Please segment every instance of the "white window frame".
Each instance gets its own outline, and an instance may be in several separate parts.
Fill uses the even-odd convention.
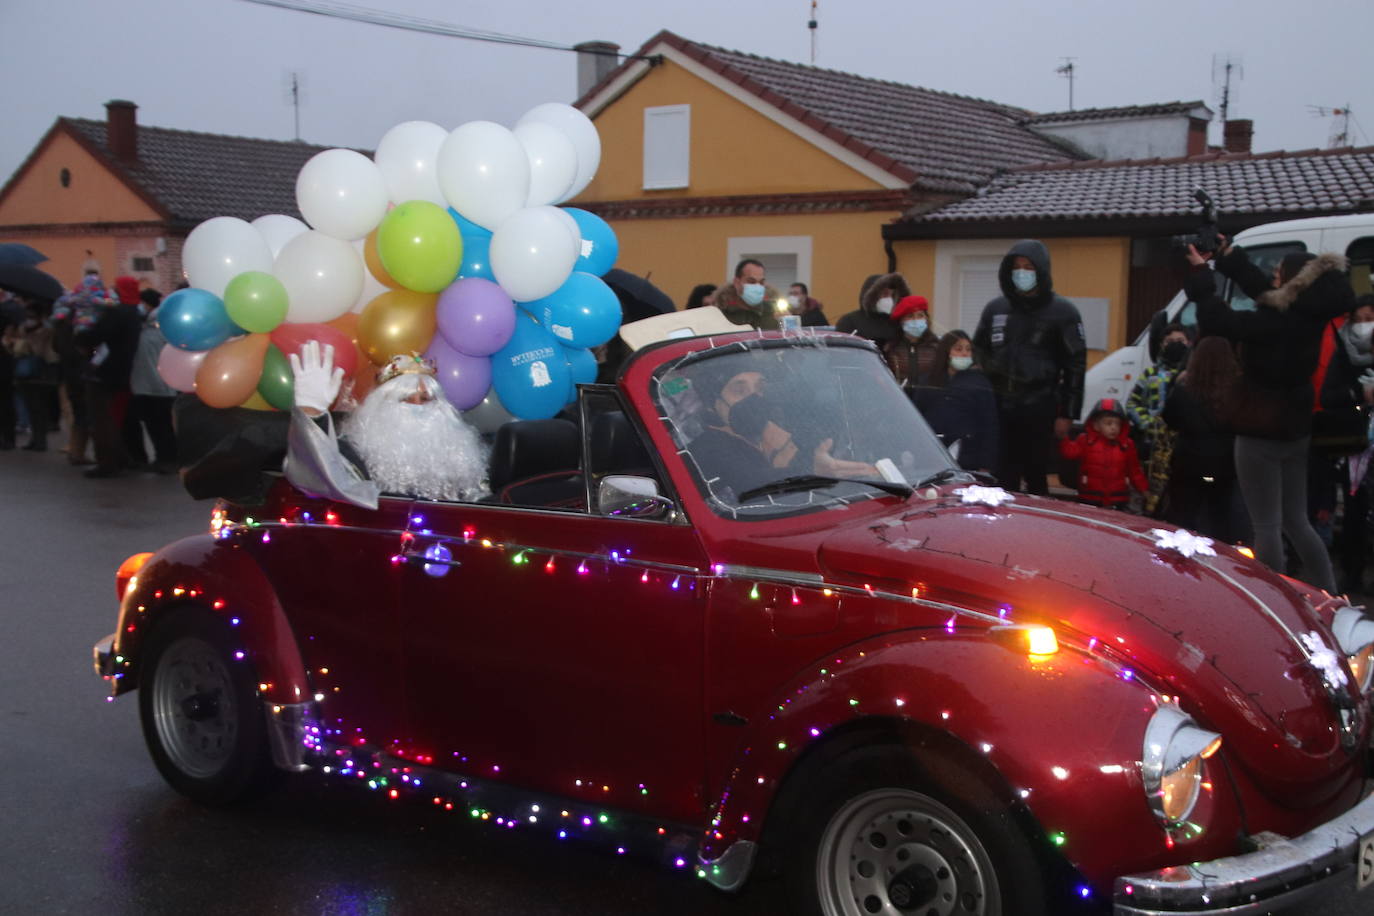
[[[728,281],[733,279],[735,267],[741,259],[761,255],[795,255],[797,265],[797,280],[811,287],[813,236],[773,236],[769,237],[732,237],[727,240],[727,251],[724,275]]]
[[[644,118],[642,169],[642,186],[644,190],[686,189],[690,184],[691,104],[675,105],[644,107]],[[659,130],[652,129],[651,125],[657,125]]]

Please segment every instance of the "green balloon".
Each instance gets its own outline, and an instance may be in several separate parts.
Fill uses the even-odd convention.
[[[257,333],[267,333],[275,329],[285,318],[288,307],[288,294],[282,283],[272,274],[259,271],[248,271],[236,275],[227,285],[223,298],[226,310],[231,320],[246,331]]]
[[[386,214],[378,229],[377,250],[383,266],[393,279],[403,287],[417,292],[436,293],[446,288],[455,280],[462,261],[462,240],[457,224],[445,209],[429,201],[416,200],[401,203]]]
[[[294,405],[294,380],[288,359],[276,345],[269,343],[264,360],[263,370],[257,386],[257,392],[272,406],[281,410],[290,410]]]

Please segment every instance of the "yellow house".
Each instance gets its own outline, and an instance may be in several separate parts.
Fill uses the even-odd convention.
[[[770,283],[783,291],[794,279],[807,283],[832,322],[855,307],[864,276],[894,269],[880,229],[896,218],[966,197],[1003,170],[1032,163],[1069,161],[1082,155],[1021,125],[1030,112],[990,102],[769,59],[691,42],[665,30],[588,90],[576,104],[596,122],[604,151],[598,176],[575,203],[607,218],[620,238],[620,267],[648,277],[681,305],[695,284],[726,282],[739,258],[751,256],[765,263]],[[899,265],[916,290],[928,293],[934,260],[914,255]]]

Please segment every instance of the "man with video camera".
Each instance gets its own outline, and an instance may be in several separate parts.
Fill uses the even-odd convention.
[[[1227,419],[1235,434],[1236,477],[1253,523],[1256,557],[1278,572],[1285,572],[1282,535],[1286,533],[1300,556],[1304,580],[1334,593],[1337,589],[1329,556],[1307,517],[1307,465],[1314,405],[1312,376],[1317,367],[1323,330],[1332,319],[1351,310],[1354,296],[1344,272],[1347,260],[1339,254],[1296,253],[1285,256],[1270,277],[1216,229],[1214,213],[1206,199],[1208,223],[1198,234],[1178,240],[1193,268],[1184,284],[1187,297],[1198,304],[1198,325],[1201,336],[1218,335],[1238,344],[1241,375],[1232,389]],[[1218,294],[1207,263],[1215,258],[1216,269],[1257,302],[1254,311],[1233,311]]]

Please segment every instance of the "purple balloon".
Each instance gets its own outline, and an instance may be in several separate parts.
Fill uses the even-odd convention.
[[[476,357],[458,351],[449,346],[442,337],[435,335],[425,355],[435,362],[441,387],[451,404],[459,410],[468,410],[481,403],[491,387],[491,359],[485,356]]]
[[[496,282],[476,277],[468,277],[456,281],[440,293],[437,304],[437,321],[439,334],[452,349],[472,357],[487,357],[506,346],[514,330],[516,318],[515,306],[509,295]]]

